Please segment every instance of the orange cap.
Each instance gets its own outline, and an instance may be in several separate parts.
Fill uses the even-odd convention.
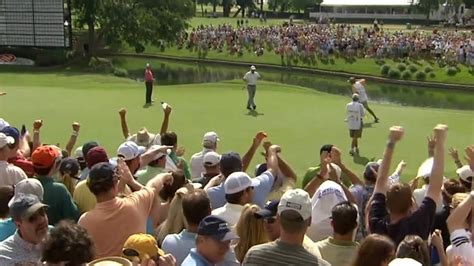
[[[47,145],[48,146],[41,146],[36,149],[35,150],[32,154],[32,160],[34,167],[42,169],[51,167],[60,155],[59,151],[55,148],[55,147]]]

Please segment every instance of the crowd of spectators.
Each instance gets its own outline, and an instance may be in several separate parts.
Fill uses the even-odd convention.
[[[143,127],[135,134],[129,133],[125,109],[120,110],[120,124],[125,138],[115,151],[106,151],[97,140],[87,142],[74,150],[80,131],[80,123],[73,123],[71,137],[64,149],[41,143],[42,120],[35,120],[31,134],[24,125],[20,130],[0,118],[0,265],[235,265],[352,265],[357,266],[408,265],[474,265],[474,250],[472,236],[472,214],[474,195],[471,191],[474,166],[474,146],[465,147],[465,164],[455,149],[448,150],[457,167],[457,176],[448,176],[445,169],[447,125],[437,125],[428,139],[428,160],[409,184],[402,181],[404,162],[390,175],[393,154],[404,135],[403,128],[395,126],[390,128],[386,145],[380,144],[383,155],[380,160],[368,163],[361,174],[349,169],[340,150],[336,146],[328,144],[320,148],[320,161],[299,177],[284,158],[284,148],[270,142],[265,132],[258,132],[250,140],[248,151],[242,155],[233,151],[220,154],[218,133],[210,131],[204,134],[201,151],[194,154],[188,163],[184,157],[184,150],[178,147],[178,134],[167,129],[172,109],[169,105],[165,108],[161,132],[153,134]],[[265,162],[252,171],[249,166],[256,152],[263,147]]]
[[[360,25],[342,24],[292,24],[265,26],[242,26],[234,27],[228,24],[215,26],[211,25],[199,26],[182,35],[178,42],[178,48],[185,48],[205,54],[211,50],[232,55],[242,55],[247,52],[253,52],[259,56],[263,56],[267,52],[276,54],[286,59],[300,58],[304,62],[309,63],[313,62],[318,58],[328,58],[332,55],[340,56],[348,59],[363,58],[422,59],[441,61],[448,63],[474,65],[474,35],[472,31],[433,30],[391,30],[378,26],[364,27]]]

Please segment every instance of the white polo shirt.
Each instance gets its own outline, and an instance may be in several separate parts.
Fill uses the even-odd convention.
[[[27,178],[27,176],[24,171],[20,168],[12,164],[11,164],[6,161],[0,161],[0,186],[7,185],[15,185],[20,181]]]
[[[359,101],[362,102],[366,102],[368,99],[368,97],[364,86],[358,81],[353,85],[359,95]]]
[[[218,216],[220,218],[226,221],[229,225],[229,226],[234,227],[238,222],[240,218],[244,206],[237,204],[226,203],[225,205],[212,211],[212,215]]]
[[[194,178],[201,176],[201,173],[205,172],[204,163],[203,159],[207,152],[213,151],[210,149],[204,149],[204,150],[198,153],[196,153],[191,157],[190,162],[191,177]]]
[[[261,77],[258,72],[254,71],[256,72],[252,73],[251,70],[244,75],[243,79],[246,80],[248,85],[256,85],[257,80]]]
[[[470,265],[474,260],[474,247],[470,234],[466,230],[462,229],[458,229],[453,231],[451,235],[450,234],[451,245],[447,247],[446,252],[448,257],[448,261],[452,261],[457,256],[461,257],[462,265]]]

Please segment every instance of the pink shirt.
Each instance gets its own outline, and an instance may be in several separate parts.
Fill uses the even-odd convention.
[[[152,69],[146,69],[145,72],[145,81],[152,81],[154,80],[153,73],[151,70]]]
[[[111,256],[121,256],[123,245],[129,236],[138,233],[146,233],[146,227],[147,219],[151,211],[155,196],[153,190],[149,188],[144,188],[139,191],[133,193],[123,198],[115,198],[109,201],[97,203],[94,209],[83,214],[79,219],[78,224],[87,230],[95,244],[95,250],[96,258]]]

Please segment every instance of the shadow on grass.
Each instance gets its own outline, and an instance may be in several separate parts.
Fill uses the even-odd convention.
[[[353,162],[357,164],[365,166],[367,163],[375,160],[375,156],[374,158],[370,158],[370,159],[366,157],[362,156],[361,155],[356,153],[357,154],[354,154],[353,158]]]
[[[149,103],[147,103],[142,106],[144,107],[142,108],[147,109],[153,106],[153,104]]]
[[[375,123],[373,122],[367,122],[369,123],[364,123],[363,126],[363,128],[372,128],[372,125]]]
[[[255,110],[251,110],[245,115],[249,116],[256,117],[264,115],[264,113],[259,113],[259,112]]]

